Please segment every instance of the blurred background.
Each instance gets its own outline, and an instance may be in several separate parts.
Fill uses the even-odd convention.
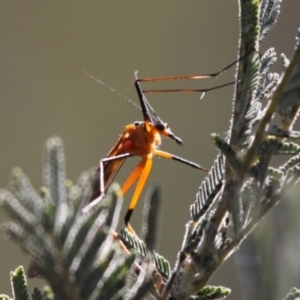
[[[103,81],[134,101],[138,101],[133,84],[135,71],[139,70],[138,77],[144,77],[207,73],[216,72],[236,59],[238,48],[238,1],[224,1],[194,0],[183,2],[165,1],[19,1],[1,1],[0,20],[0,77],[1,92],[0,127],[0,186],[5,188],[10,179],[10,170],[16,166],[21,167],[37,189],[42,185],[41,172],[43,147],[46,139],[53,135],[59,135],[64,141],[67,164],[67,176],[75,182],[82,171],[97,165],[100,159],[104,157],[117,140],[125,125],[142,119],[140,111],[111,91],[87,77],[84,70]],[[223,134],[228,130],[231,107],[233,86],[206,94],[202,101],[197,94],[149,95],[149,100],[160,117],[169,124],[175,134],[183,139],[185,147],[178,147],[174,141],[163,140],[162,149],[198,163],[209,168],[218,152],[209,137],[212,132]],[[156,249],[173,264],[181,244],[185,224],[189,218],[189,205],[194,202],[196,193],[204,174],[184,165],[171,161],[155,158],[154,165],[147,188],[157,182],[162,188],[162,201],[160,229],[160,240]],[[261,47],[261,53],[274,46],[278,54],[284,52],[289,58],[293,52],[299,21],[300,1],[290,0],[283,3],[281,15],[277,24]],[[28,260],[18,247],[0,235],[0,293],[11,294],[8,272],[20,265],[28,266]],[[231,299],[238,299],[241,295],[233,258],[230,258],[211,279],[210,284],[227,286],[233,289]],[[201,88],[217,85],[234,80],[234,68],[219,78],[204,81],[144,84],[143,88]],[[116,180],[121,183],[137,163],[138,158],[128,160]],[[139,232],[142,202],[132,216],[132,224]],[[29,287],[45,285],[42,280],[29,280]],[[125,213],[131,194],[127,194],[124,203]],[[0,211],[1,222],[7,217]],[[282,71],[278,62],[275,69]]]

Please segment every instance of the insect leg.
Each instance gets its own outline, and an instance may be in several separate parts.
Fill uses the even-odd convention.
[[[216,72],[208,74],[190,75],[167,76],[165,77],[157,77],[141,78],[136,80],[139,82],[147,82],[166,81],[176,80],[191,79],[200,79],[216,77],[220,75],[229,69],[234,66],[240,61],[242,60],[254,50],[249,50],[247,53],[238,59]],[[148,91],[142,91],[145,93]]]
[[[128,153],[124,153],[126,154],[116,155],[118,156],[107,157],[103,159],[100,160],[99,167],[99,171],[100,177],[99,175],[100,185],[100,196],[98,197],[82,209],[82,212],[85,213],[88,211],[97,204],[104,198],[105,194],[105,190],[104,175],[105,171],[104,164],[105,162],[109,162],[113,161],[117,162],[118,160],[126,158],[132,156],[132,154]]]
[[[137,204],[140,195],[144,187],[150,173],[152,166],[153,161],[152,160],[152,154],[150,154],[142,158],[142,160],[134,170],[131,175],[130,177],[133,176],[135,181],[138,176],[140,176],[131,201],[129,205],[129,207],[124,219],[126,227],[128,227],[131,216]],[[126,186],[128,183],[130,178],[129,177],[123,186],[122,189],[123,192],[123,188],[128,187]]]
[[[178,161],[182,163],[197,169],[199,169],[203,171],[208,172],[209,170],[205,168],[204,168],[199,165],[195,163],[185,159],[178,156],[176,156],[167,152],[166,152],[159,150],[155,150],[153,154],[157,156],[169,159],[174,159],[172,160]]]
[[[217,77],[235,65],[253,51],[251,48],[245,55],[244,55],[238,59],[228,65],[217,72],[212,73],[208,74],[184,75],[160,77],[152,77],[137,79],[137,82],[150,82],[165,81],[182,80],[186,79],[190,80],[194,80],[201,79]],[[203,97],[205,93],[214,90],[227,86],[231,85],[235,83],[235,81],[234,81],[227,83],[217,86],[211,88],[201,89],[160,89],[146,90],[142,90],[142,93],[146,94],[147,93],[167,93],[171,92],[192,93],[202,92],[203,94],[201,98]]]

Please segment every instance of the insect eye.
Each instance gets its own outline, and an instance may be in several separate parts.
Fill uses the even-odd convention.
[[[159,122],[155,124],[155,128],[159,131],[161,131],[165,130],[166,127],[165,124],[161,123],[163,122]]]
[[[139,126],[143,123],[140,121],[136,121],[132,124],[134,124],[134,126]]]

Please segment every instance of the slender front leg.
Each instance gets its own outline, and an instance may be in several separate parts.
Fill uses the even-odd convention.
[[[100,185],[100,196],[94,200],[82,209],[82,212],[85,213],[88,211],[97,204],[103,199],[105,195],[105,191],[104,174],[104,163],[107,162],[115,161],[117,164],[118,160],[126,158],[132,156],[130,153],[124,153],[126,154],[116,155],[118,156],[107,157],[103,159],[100,160],[99,166],[99,170],[100,176],[99,175]]]
[[[181,162],[182,163],[197,169],[199,169],[206,172],[209,172],[209,170],[205,168],[204,168],[199,165],[195,163],[185,159],[178,156],[176,156],[167,152],[159,150],[155,150],[154,153],[154,155],[165,158],[170,159]]]

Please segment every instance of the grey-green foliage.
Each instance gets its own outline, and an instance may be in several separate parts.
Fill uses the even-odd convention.
[[[272,28],[275,22],[276,22],[280,12],[280,8],[281,2],[283,0],[263,0],[261,1],[260,10],[260,31],[259,40],[262,41],[267,35]]]
[[[21,267],[18,268],[14,271],[16,272],[11,272],[11,281],[13,292],[14,297],[17,299],[29,299],[29,294],[27,290],[27,281],[24,273],[24,269]]]
[[[0,300],[30,300],[28,299],[37,300],[51,300],[55,298],[55,297],[51,289],[47,285],[42,289],[34,288],[30,298],[29,294],[25,272],[23,267],[19,267],[13,272],[11,272],[11,281],[13,298],[11,298],[7,295],[0,294]],[[192,300],[201,300],[218,299],[222,299],[226,297],[230,293],[230,289],[222,287],[208,286],[202,289],[196,294],[189,299]],[[139,300],[143,294],[136,293],[132,299]],[[150,288],[149,284],[145,285],[146,291]],[[138,292],[143,292],[141,288]]]
[[[299,299],[300,295],[300,290],[296,288],[292,288],[288,294],[284,299],[285,300],[295,300]]]
[[[0,294],[0,300],[11,300],[13,299],[8,296],[3,294],[2,294]]]
[[[190,294],[204,286],[215,270],[237,249],[239,245],[254,228],[264,215],[294,187],[299,184],[299,146],[296,142],[299,138],[299,132],[291,130],[299,110],[300,82],[299,78],[300,50],[299,42],[297,41],[294,57],[290,61],[282,57],[285,71],[281,75],[271,72],[272,65],[277,61],[275,50],[271,48],[261,55],[259,51],[260,42],[265,38],[276,22],[280,11],[281,1],[273,0],[252,1],[240,0],[240,19],[241,27],[240,36],[239,55],[241,59],[238,64],[237,79],[234,96],[232,117],[227,135],[223,138],[217,134],[212,134],[213,141],[220,151],[209,174],[200,186],[196,201],[191,206],[191,220],[187,225],[181,251],[179,253],[175,271],[180,281],[170,293],[174,298],[184,299],[185,295]],[[288,155],[285,162],[279,167],[271,166],[271,158],[275,155]],[[279,122],[275,123],[274,115],[279,117]],[[188,286],[191,280],[193,285]]]
[[[65,161],[62,141],[56,137],[48,139],[45,147],[44,178],[45,186],[41,188],[40,195],[35,191],[26,175],[18,168],[14,169],[9,192],[5,190],[0,190],[0,205],[10,216],[12,220],[2,225],[2,228],[8,236],[19,244],[28,254],[31,260],[28,272],[29,277],[42,276],[48,282],[51,288],[34,289],[31,298],[27,289],[27,283],[23,268],[19,267],[11,275],[13,299],[31,299],[36,300],[65,299],[138,299],[159,298],[158,294],[163,290],[165,282],[171,275],[170,262],[154,251],[149,249],[149,245],[154,245],[154,233],[149,233],[154,217],[158,212],[159,194],[157,188],[149,195],[144,215],[144,224],[148,229],[143,231],[147,244],[126,229],[122,230],[120,237],[115,230],[119,217],[121,202],[118,196],[115,185],[113,191],[89,212],[82,215],[81,208],[88,198],[91,192],[92,175],[88,172],[83,173],[76,186],[66,179],[64,167]],[[204,287],[193,299],[208,299],[223,298],[229,293],[228,289],[220,287]],[[3,295],[1,299],[11,299],[7,296]],[[127,249],[136,249],[132,253]]]
[[[83,175],[78,185],[74,185],[65,179],[64,160],[64,154],[62,142],[59,138],[54,137],[47,141],[45,153],[44,173],[44,182],[46,186],[41,189],[40,195],[36,193],[25,174],[18,168],[14,169],[10,192],[4,190],[0,190],[0,204],[13,220],[1,226],[7,235],[21,246],[29,255],[32,261],[28,271],[29,276],[40,275],[46,279],[51,287],[55,299],[120,299],[134,286],[136,293],[148,283],[147,272],[138,274],[135,264],[135,254],[122,249],[121,242],[114,231],[119,217],[121,202],[117,194],[117,186],[112,186],[112,193],[87,213],[82,215],[80,206],[90,186],[87,174]],[[14,281],[14,289],[20,290],[18,286],[24,286],[24,277],[17,277],[18,280]],[[15,295],[15,299],[29,299],[26,289],[21,289],[22,297],[20,298]],[[34,295],[37,300],[40,292],[35,290]],[[135,278],[139,278],[139,285],[135,287]],[[147,288],[144,293],[149,292]]]
[[[281,1],[267,1],[258,1],[251,9],[251,1],[240,1],[241,12],[243,13],[241,17],[241,28],[245,29],[242,33],[240,43],[240,57],[246,56],[239,62],[239,70],[235,97],[235,104],[236,108],[232,120],[236,125],[228,133],[225,142],[228,142],[229,137],[234,131],[234,139],[238,140],[234,145],[238,150],[247,149],[253,135],[253,128],[262,117],[262,103],[260,102],[270,91],[276,84],[278,79],[278,75],[270,73],[270,69],[277,59],[273,47],[265,52],[259,62],[258,55],[258,43],[259,37],[265,37],[275,23],[279,14]],[[191,207],[191,216],[195,222],[206,212],[207,208],[212,202],[215,196],[221,188],[221,182],[225,171],[224,166],[224,154],[222,150],[212,167],[208,176],[202,183],[199,189],[195,203]],[[255,98],[251,95],[256,92]]]
[[[0,294],[0,300],[25,300],[29,299],[36,300],[50,300],[54,299],[54,296],[51,289],[47,286],[46,285],[43,289],[35,288],[34,289],[30,298],[27,283],[27,281],[24,269],[21,265],[15,271],[11,272],[10,277],[10,278],[12,289],[13,298],[12,298],[7,295]]]
[[[226,298],[226,296],[230,294],[231,290],[227,288],[223,287],[207,286],[206,286],[197,293],[189,298],[189,300],[204,300],[222,299]]]
[[[171,268],[169,262],[163,257],[159,254],[154,251],[153,252],[148,249],[143,241],[129,231],[127,231],[129,230],[125,228],[120,231],[120,236],[122,240],[128,249],[136,249],[138,253],[142,255],[143,257],[154,261],[155,264],[157,269],[162,276],[166,279],[170,277],[171,273]]]

